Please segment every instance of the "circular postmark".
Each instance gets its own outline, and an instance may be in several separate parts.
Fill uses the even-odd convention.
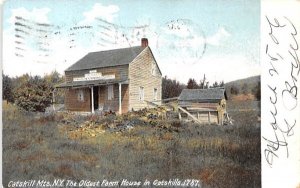
[[[156,50],[158,51],[159,55],[165,58],[170,58],[174,60],[172,61],[183,63],[193,64],[198,62],[204,55],[206,51],[206,46],[207,48],[205,33],[199,25],[188,19],[175,19],[177,20],[172,20],[165,23],[160,27],[157,33]]]

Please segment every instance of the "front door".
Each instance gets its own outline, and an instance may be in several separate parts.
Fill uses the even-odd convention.
[[[99,101],[99,94],[98,90],[99,92],[99,87],[98,86],[94,86],[93,90],[94,102],[94,110],[97,110],[99,107],[98,103],[99,105],[99,103],[98,99]]]

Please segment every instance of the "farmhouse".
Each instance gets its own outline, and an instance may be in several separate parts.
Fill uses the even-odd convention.
[[[188,114],[196,120],[201,123],[210,123],[223,124],[224,116],[225,111],[226,113],[226,101],[227,97],[224,88],[210,88],[208,89],[184,89],[181,93],[178,99],[178,103],[179,107],[184,114],[184,115]],[[179,117],[181,118],[183,114],[179,113]]]
[[[65,109],[71,111],[92,112],[93,114],[96,110],[105,111],[113,111],[121,114],[133,110],[138,110],[142,108],[148,107],[150,101],[151,102],[160,105],[161,102],[162,74],[150,48],[148,45],[148,40],[144,37],[141,41],[141,46],[88,53],[88,54],[65,70],[66,82],[56,87],[58,88],[65,88]]]

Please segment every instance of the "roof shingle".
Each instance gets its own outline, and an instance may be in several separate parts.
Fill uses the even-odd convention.
[[[73,71],[86,69],[90,69],[107,67],[121,65],[126,65],[132,62],[145,48],[146,47],[137,46],[135,47],[126,48],[110,50],[106,51],[92,52],[89,53],[81,59],[65,70],[67,71]]]
[[[215,100],[224,99],[225,97],[225,89],[223,88],[211,88],[207,89],[183,89],[179,97],[179,100],[199,100],[197,101],[206,100]]]

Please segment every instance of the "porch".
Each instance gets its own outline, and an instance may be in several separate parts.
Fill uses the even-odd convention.
[[[58,89],[65,89],[65,106],[66,110],[71,111],[88,112],[95,113],[95,111],[112,111],[121,114],[129,111],[129,89],[128,80],[94,80],[92,81],[78,81],[61,84],[55,87]]]

